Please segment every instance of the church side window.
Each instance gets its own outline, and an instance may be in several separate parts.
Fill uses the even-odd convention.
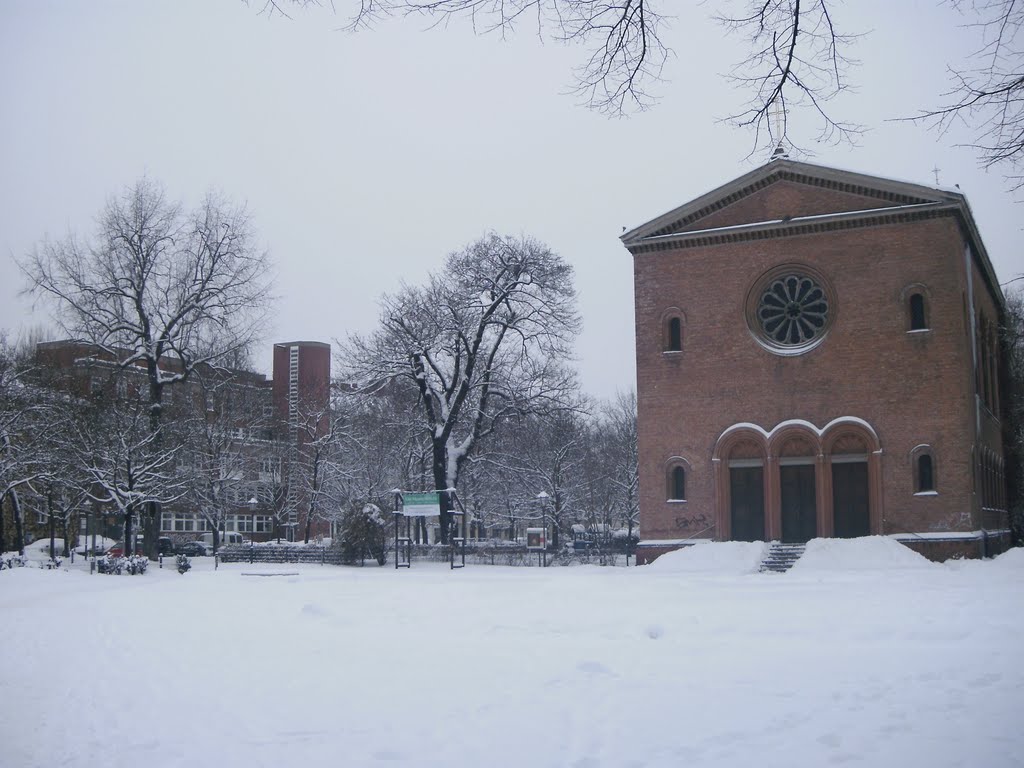
[[[910,331],[925,330],[928,328],[926,313],[926,307],[925,298],[922,293],[915,293],[910,296],[909,301]]]
[[[669,471],[668,482],[668,499],[671,501],[682,501],[686,499],[686,470],[682,465],[676,464],[671,467]]]
[[[681,352],[683,348],[685,327],[685,314],[677,307],[670,307],[661,315],[661,347],[663,352]]]
[[[682,350],[682,325],[680,317],[671,317],[668,322],[666,351],[677,352]]]
[[[930,446],[920,445],[915,448],[912,453],[914,494],[933,494],[937,491],[935,464],[934,457]]]

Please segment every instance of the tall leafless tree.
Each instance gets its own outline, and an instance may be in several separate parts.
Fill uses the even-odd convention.
[[[964,13],[967,29],[976,35],[978,46],[967,62],[949,67],[950,88],[944,95],[947,103],[939,108],[922,110],[914,119],[931,123],[943,132],[958,123],[966,123],[974,132],[970,145],[977,151],[982,167],[1002,169],[1013,190],[1024,188],[1024,4],[1013,0],[952,0],[952,4]]]
[[[36,383],[34,369],[24,350],[8,342],[4,335],[0,332],[0,552],[6,551],[9,544],[4,524],[4,503],[10,509],[14,530],[13,548],[24,554],[25,527],[23,495],[31,492],[32,484],[47,477],[48,467],[44,459],[50,434],[50,425],[54,411],[41,388]]]
[[[1000,329],[1002,355],[1005,365],[1002,370],[1001,384],[1003,407],[1004,440],[1007,460],[1005,478],[1012,533],[1017,545],[1024,543],[1024,284],[1019,284],[1008,292],[1006,309]]]
[[[827,142],[848,139],[861,130],[860,126],[837,119],[828,107],[828,102],[848,88],[847,77],[851,62],[846,52],[856,36],[841,33],[834,20],[830,0],[743,0],[744,10],[738,13],[724,13],[716,16],[726,29],[746,37],[748,55],[733,68],[730,77],[748,96],[746,107],[727,118],[731,123],[754,130],[754,149],[766,143],[779,144],[787,134],[787,119],[796,110],[810,109],[818,118],[818,140]]]
[[[243,508],[250,513],[249,500],[257,495],[254,478],[259,476],[261,462],[276,453],[262,437],[268,433],[270,426],[263,413],[263,399],[254,387],[238,380],[239,376],[232,374],[222,375],[218,370],[205,368],[196,376],[190,416],[187,420],[179,469],[188,484],[188,498],[213,534],[214,552],[220,548],[220,532],[227,529],[226,525],[229,514]]]
[[[456,18],[469,19],[475,32],[505,35],[524,25],[540,36],[585,46],[584,62],[575,71],[574,89],[590,107],[616,116],[648,108],[657,98],[656,90],[672,50],[666,43],[668,24],[661,12],[663,0],[358,0],[351,0],[348,27],[356,30],[393,15],[421,15],[437,26]],[[753,152],[767,145],[776,145],[785,137],[800,150],[800,141],[787,132],[787,121],[798,110],[814,114],[818,141],[850,141],[865,127],[843,118],[829,102],[851,87],[852,45],[863,30],[849,29],[838,0],[721,0],[708,6],[714,19],[746,39],[746,53],[731,70],[731,78],[745,95],[744,105],[729,116],[726,121],[754,131]],[[962,11],[967,31],[977,35],[978,47],[967,63],[950,63],[951,85],[944,105],[893,118],[925,121],[943,131],[962,121],[975,133],[970,145],[977,151],[982,166],[1003,169],[1013,189],[1024,187],[1024,46],[1021,39],[1024,9],[1017,0],[934,0],[938,4],[947,3]],[[294,9],[323,5],[335,9],[336,0],[243,0],[267,13],[287,15]],[[688,73],[700,68],[700,63],[687,64]],[[707,34],[706,30],[689,29],[689,35]],[[927,104],[941,97],[924,95]]]
[[[598,489],[593,507],[602,511],[607,518],[601,522],[624,527],[631,540],[636,532],[639,518],[639,494],[636,393],[632,391],[618,394],[613,400],[602,407],[594,426],[592,445],[596,454],[597,472],[592,480]]]
[[[269,296],[267,255],[255,245],[251,223],[246,211],[210,193],[195,210],[186,211],[181,204],[169,200],[160,185],[145,177],[108,202],[98,220],[96,231],[87,240],[71,234],[61,240],[44,240],[21,265],[28,279],[28,291],[51,301],[63,332],[96,345],[125,369],[141,368],[146,372],[149,428],[154,456],[163,455],[163,405],[166,387],[186,381],[199,365],[215,365],[223,357],[249,345],[261,332]],[[148,554],[155,559],[159,511],[154,503],[145,518]]]
[[[456,19],[467,18],[476,32],[505,36],[521,26],[528,26],[540,37],[583,46],[585,50],[584,62],[576,68],[573,90],[588,106],[602,112],[616,115],[648,108],[656,100],[651,86],[659,80],[669,52],[660,39],[665,20],[648,0],[359,0],[353,3],[347,27],[353,30],[367,28],[384,18],[396,15],[425,17],[432,26],[443,26]],[[329,5],[333,9],[335,0],[245,0],[266,13],[288,15],[290,9]]]
[[[135,538],[135,519],[141,519],[149,506],[169,504],[183,497],[187,490],[186,478],[177,472],[179,445],[157,445],[158,437],[149,424],[149,408],[145,398],[127,388],[109,398],[101,395],[77,404],[76,414],[62,433],[66,442],[63,448],[72,458],[75,468],[75,475],[81,478],[81,489],[90,499],[110,507],[120,516],[125,552],[131,552]],[[156,536],[146,532],[147,548],[155,543]]]
[[[571,344],[579,325],[570,265],[537,240],[490,235],[449,256],[442,270],[431,275],[425,287],[408,286],[382,299],[381,328],[369,336],[353,336],[344,347],[341,357],[349,370],[346,378],[368,391],[403,382],[414,389],[419,398],[420,423],[431,446],[431,474],[437,491],[457,487],[460,470],[480,439],[494,430],[510,414],[565,407],[576,386],[574,376],[562,363],[571,356]],[[445,494],[441,494],[441,530],[445,541],[450,520]]]

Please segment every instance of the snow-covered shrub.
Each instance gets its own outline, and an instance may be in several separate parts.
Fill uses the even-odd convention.
[[[125,557],[116,557],[105,555],[96,561],[97,565],[97,569],[99,573],[119,575],[124,571],[131,575],[144,574],[148,566],[149,561],[146,557],[137,555]]]
[[[120,574],[124,564],[124,558],[104,555],[95,561],[98,573],[105,574]]]
[[[368,556],[376,560],[379,565],[384,565],[391,547],[391,537],[387,521],[379,507],[374,504],[366,504],[361,506],[355,505],[347,511],[342,519],[340,541],[343,561],[348,563],[359,562]]]
[[[0,570],[8,569],[9,570],[18,567],[26,567],[30,562],[26,556],[16,554],[0,558]]]
[[[179,573],[183,574],[191,569],[191,563],[189,558],[184,554],[178,554],[175,559],[176,567]]]
[[[61,566],[63,561],[61,557],[58,556],[53,558],[49,558],[45,561],[41,563],[41,567],[45,569],[54,570],[59,569]]]

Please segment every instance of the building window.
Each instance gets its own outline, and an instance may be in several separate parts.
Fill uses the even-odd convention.
[[[917,492],[935,491],[932,456],[929,454],[923,454],[918,456],[917,460],[918,470],[918,481]]]
[[[680,317],[671,317],[668,322],[666,351],[673,352],[678,352],[682,350],[682,323]]]
[[[926,307],[925,298],[922,293],[913,293],[909,299],[910,331],[925,330],[928,328],[926,313]]]
[[[683,348],[686,321],[684,312],[679,307],[668,307],[662,314],[660,319],[661,347],[662,351],[666,353],[681,352]]]
[[[776,343],[783,346],[800,346],[814,340],[827,324],[829,308],[827,299],[823,290],[814,280],[805,275],[789,274],[772,281],[762,292],[758,308],[758,317],[765,335]]]
[[[912,450],[913,485],[915,494],[922,495],[934,495],[937,491],[935,461],[931,447],[927,445],[919,445]]]
[[[686,498],[686,469],[682,466],[677,464],[670,467],[668,478],[668,500],[673,501],[684,501]]]
[[[835,294],[824,275],[805,265],[788,264],[777,267],[759,277],[747,294],[746,315],[748,326],[755,339],[768,350],[781,355],[798,355],[809,351],[823,341],[835,317]]]
[[[161,515],[161,532],[193,533],[207,531],[207,521],[203,516],[191,513],[174,513],[164,511]]]

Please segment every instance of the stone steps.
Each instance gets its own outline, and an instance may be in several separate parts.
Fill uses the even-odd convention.
[[[779,542],[772,542],[768,551],[763,559],[759,568],[759,572],[768,572],[783,573],[789,570],[796,561],[801,557],[805,550],[805,545]]]

